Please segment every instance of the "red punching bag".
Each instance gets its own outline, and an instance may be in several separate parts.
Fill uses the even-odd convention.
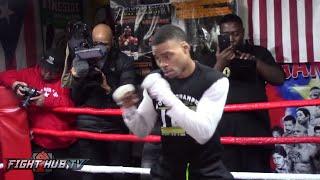
[[[7,159],[11,158],[18,159],[28,159],[32,157],[31,152],[31,148],[27,115],[25,111],[19,107],[19,103],[12,91],[0,85],[0,149],[0,157],[3,164]],[[5,180],[33,180],[33,174],[31,170],[15,170],[5,171],[1,171],[2,178]]]

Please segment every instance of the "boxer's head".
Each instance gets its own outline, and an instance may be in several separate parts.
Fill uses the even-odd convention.
[[[155,58],[157,64],[162,71],[165,77],[170,78],[184,78],[189,76],[193,72],[194,68],[194,63],[190,55],[190,46],[187,41],[187,37],[184,31],[178,27],[173,25],[164,25],[157,30],[154,35],[151,42],[152,46],[152,51]]]

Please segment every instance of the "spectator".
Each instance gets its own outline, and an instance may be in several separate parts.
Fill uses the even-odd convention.
[[[104,57],[90,62],[98,62],[103,64],[102,68],[93,63],[90,64],[88,76],[83,77],[79,77],[77,73],[77,66],[73,66],[71,69],[74,79],[72,87],[72,98],[77,106],[97,108],[118,108],[118,107],[111,97],[112,93],[118,86],[126,84],[135,84],[135,74],[132,60],[126,55],[120,52],[116,47],[112,47],[112,43],[113,35],[110,27],[104,24],[97,24],[92,31],[92,37],[93,43],[105,46],[108,53]],[[90,159],[87,164],[94,165],[128,166],[130,161],[131,147],[129,143],[121,142],[107,142],[81,139],[77,144],[77,147],[82,158]],[[78,129],[84,131],[88,131],[100,133],[108,133],[125,134],[130,133],[124,124],[121,117],[117,116],[80,115],[76,119]],[[93,179],[97,180],[102,179],[125,179],[130,178],[123,174],[110,175],[104,174],[95,174],[85,173],[82,177],[82,179]]]
[[[229,75],[230,85],[230,89],[227,100],[227,104],[236,103],[263,102],[267,102],[266,89],[265,91],[266,82],[275,85],[281,85],[284,81],[284,73],[281,67],[275,63],[275,61],[271,54],[267,49],[260,46],[254,46],[244,42],[244,30],[242,20],[237,15],[229,14],[221,18],[219,25],[221,34],[229,34],[231,45],[222,51],[218,49],[216,53],[216,62],[214,68],[222,72],[226,72],[231,71]],[[263,110],[258,111],[236,112],[224,113],[220,124],[219,131],[222,136],[237,136],[248,137],[271,136],[270,125],[268,111]],[[271,152],[271,147],[257,146],[226,145],[223,154],[223,161],[230,171],[259,172],[270,172],[269,159]]]
[[[64,64],[64,52],[57,49],[51,49],[46,52],[45,56],[41,59],[40,64],[34,67],[24,69],[16,71],[16,70],[7,71],[1,74],[0,78],[0,82],[7,87],[13,89],[17,96],[22,98],[25,94],[24,89],[25,86],[36,88],[39,92],[39,95],[31,98],[31,104],[26,108],[30,124],[30,128],[37,128],[53,130],[59,130],[61,131],[74,129],[74,117],[63,114],[56,114],[48,109],[61,106],[65,107],[74,105],[69,97],[69,90],[61,88],[61,83],[60,78]],[[69,149],[76,139],[72,138],[58,137],[39,135],[35,135],[32,141],[32,148],[33,152],[40,152],[44,150],[47,152],[52,153],[55,158],[60,159],[68,158],[72,157]],[[46,180],[63,178],[61,179],[71,179],[67,172],[62,171],[54,171],[51,173],[35,173],[35,179],[41,179]]]

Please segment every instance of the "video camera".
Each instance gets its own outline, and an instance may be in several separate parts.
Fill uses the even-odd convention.
[[[41,94],[39,93],[38,92],[36,88],[24,86],[20,84],[17,84],[15,88],[15,93],[19,87],[22,87],[22,92],[24,95],[22,103],[21,101],[21,106],[25,108],[30,105],[30,101],[32,100],[29,100],[33,97],[39,96]]]
[[[98,61],[101,59],[107,54],[107,49],[104,45],[98,44],[99,45],[94,45],[91,36],[91,30],[86,24],[79,21],[75,22],[72,22],[67,25],[68,40],[68,44],[73,60],[72,64],[76,71],[78,76],[80,77],[84,77],[88,75],[90,65],[99,66],[97,67],[102,68],[103,63]]]

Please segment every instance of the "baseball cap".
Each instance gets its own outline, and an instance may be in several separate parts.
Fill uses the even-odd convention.
[[[52,49],[47,50],[41,60],[40,65],[42,67],[54,72],[58,72],[63,70],[64,67],[65,55],[64,51],[61,49],[56,48],[52,48]]]

